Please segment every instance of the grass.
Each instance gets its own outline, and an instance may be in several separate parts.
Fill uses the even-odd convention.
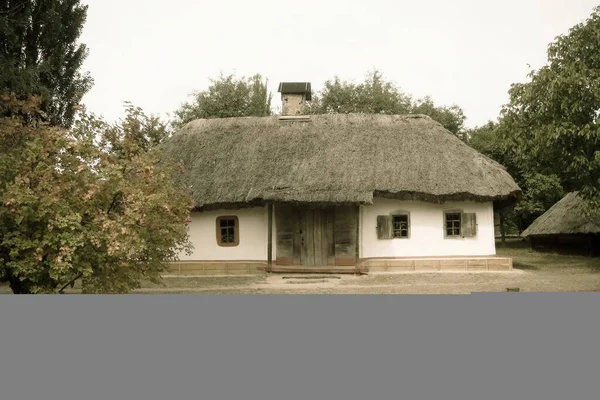
[[[518,269],[527,270],[541,270],[549,272],[564,272],[564,269],[573,268],[600,272],[600,258],[572,255],[567,255],[549,252],[539,252],[531,249],[529,243],[518,239],[509,239],[504,246],[499,242],[496,243],[498,256],[513,257],[513,266]]]

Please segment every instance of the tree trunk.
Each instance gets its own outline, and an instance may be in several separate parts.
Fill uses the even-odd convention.
[[[9,285],[14,294],[31,294],[30,285],[27,283],[23,282],[17,277],[13,276],[10,270],[9,269],[6,273],[8,278]]]

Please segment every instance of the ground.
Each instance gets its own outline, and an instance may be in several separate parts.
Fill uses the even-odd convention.
[[[497,253],[501,256],[513,257],[514,270],[505,272],[460,272],[426,273],[411,272],[401,273],[382,273],[360,276],[349,275],[315,276],[284,274],[275,274],[258,276],[188,277],[165,277],[163,285],[147,285],[136,293],[212,293],[235,294],[375,294],[467,294],[475,292],[504,292],[509,288],[518,288],[522,292],[585,292],[600,291],[600,258],[541,253],[530,250],[527,245],[519,240],[514,240],[507,243],[506,248],[497,243]],[[10,293],[8,287],[0,287],[0,293]]]

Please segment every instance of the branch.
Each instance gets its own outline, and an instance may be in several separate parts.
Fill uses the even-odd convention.
[[[25,2],[17,4],[13,9],[10,9],[6,11],[0,11],[0,15],[8,15],[12,13],[15,13],[19,11],[23,8],[25,7]]]
[[[117,198],[121,193],[122,195],[121,191],[117,191],[113,197],[112,201],[107,211],[107,215],[109,215],[113,208],[116,204],[117,200]]]
[[[64,290],[67,286],[71,285],[72,288],[73,286],[75,281],[83,276],[83,273],[80,273],[79,275],[74,278],[62,287],[58,292],[60,294],[64,294]]]

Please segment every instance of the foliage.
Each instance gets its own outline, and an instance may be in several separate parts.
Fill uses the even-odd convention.
[[[545,174],[554,173],[559,176],[563,186],[569,190],[580,190],[583,196],[598,203],[600,197],[600,8],[598,6],[586,21],[573,27],[567,35],[559,36],[548,48],[548,63],[540,69],[529,74],[530,82],[513,84],[509,92],[510,102],[503,108],[502,135],[507,145],[515,149],[526,170],[537,170]]]
[[[464,141],[466,140],[466,133],[464,128],[464,124],[466,117],[462,109],[458,105],[444,106],[436,106],[429,96],[413,102],[411,109],[411,113],[416,114],[422,114],[427,115],[444,126],[447,129]]]
[[[41,109],[48,122],[53,125],[67,127],[72,125],[77,107],[83,96],[91,87],[93,82],[89,74],[80,72],[80,68],[87,55],[86,45],[76,44],[87,16],[87,5],[81,5],[79,0],[62,0],[50,1],[28,0],[7,0],[0,3],[0,93],[13,93],[23,100],[30,95],[41,95]],[[0,117],[10,115],[11,109],[0,102]]]
[[[127,132],[141,149],[145,151],[149,151],[155,148],[162,143],[172,135],[172,131],[167,124],[163,123],[158,116],[154,115],[147,116],[142,109],[133,105],[129,102],[125,102],[125,118],[119,126],[119,129],[115,133]],[[117,152],[122,150],[120,146],[122,145],[116,138],[112,138],[110,151]]]
[[[470,129],[467,131],[468,139],[468,144],[482,153],[497,161],[499,161],[503,153],[500,149],[499,142],[499,137],[496,133],[498,126],[498,122],[488,121],[487,123],[481,126]]]
[[[507,127],[501,123],[490,121],[482,126],[468,131],[468,144],[477,150],[503,165],[523,190],[522,196],[514,207],[500,210],[507,226],[514,226],[520,233],[538,217],[564,196],[564,190],[559,176],[551,171],[545,171],[537,165],[525,162],[522,158],[520,153],[505,140],[506,134],[503,130]]]
[[[126,292],[139,286],[142,280],[156,281],[167,262],[175,259],[178,252],[189,249],[186,226],[192,199],[172,186],[173,174],[181,173],[181,167],[161,163],[160,154],[154,145],[156,133],[162,130],[136,107],[128,107],[126,119],[119,125],[110,125],[92,115],[83,114],[71,131],[47,125],[34,118],[28,123],[17,115],[0,119],[0,281],[8,281],[14,293],[46,293],[59,291],[80,278],[84,292]],[[37,113],[35,105],[14,99],[7,102],[27,110],[30,115]],[[148,125],[158,129],[148,130]]]
[[[207,90],[192,93],[193,101],[184,103],[175,113],[175,119],[172,124],[177,130],[192,120],[202,118],[217,118],[251,116],[266,116],[271,115],[271,106],[272,94],[268,92],[267,83],[259,73],[249,78],[245,77],[237,78],[233,75],[223,76],[222,74],[216,79],[211,79],[211,84]]]
[[[399,114],[425,114],[440,123],[446,128],[462,139],[464,138],[464,122],[466,118],[461,108],[456,105],[445,107],[436,106],[429,96],[422,99],[413,100],[411,96],[402,92],[393,82],[386,80],[382,73],[377,70],[373,70],[367,74],[363,83],[357,83],[343,81],[337,76],[330,80],[326,81],[323,90],[316,95],[308,106],[311,114],[339,113]]]
[[[520,232],[526,229],[535,219],[541,215],[562,198],[565,194],[559,179],[558,175],[545,175],[538,173],[527,173],[523,178],[523,183],[521,184],[525,189],[521,198],[514,208],[514,221]]]
[[[337,76],[325,82],[324,88],[318,95],[314,96],[309,106],[312,114],[339,113],[360,113],[383,114],[404,114],[409,112],[411,105],[410,97],[401,92],[392,82],[386,81],[381,73],[375,69],[367,75],[364,82],[357,84],[346,81],[342,81]]]
[[[520,161],[515,153],[514,148],[508,146],[500,131],[504,127],[498,122],[489,121],[481,126],[470,129],[465,132],[466,140],[469,145],[485,155],[502,164],[515,179],[519,180],[521,174],[521,166]]]

